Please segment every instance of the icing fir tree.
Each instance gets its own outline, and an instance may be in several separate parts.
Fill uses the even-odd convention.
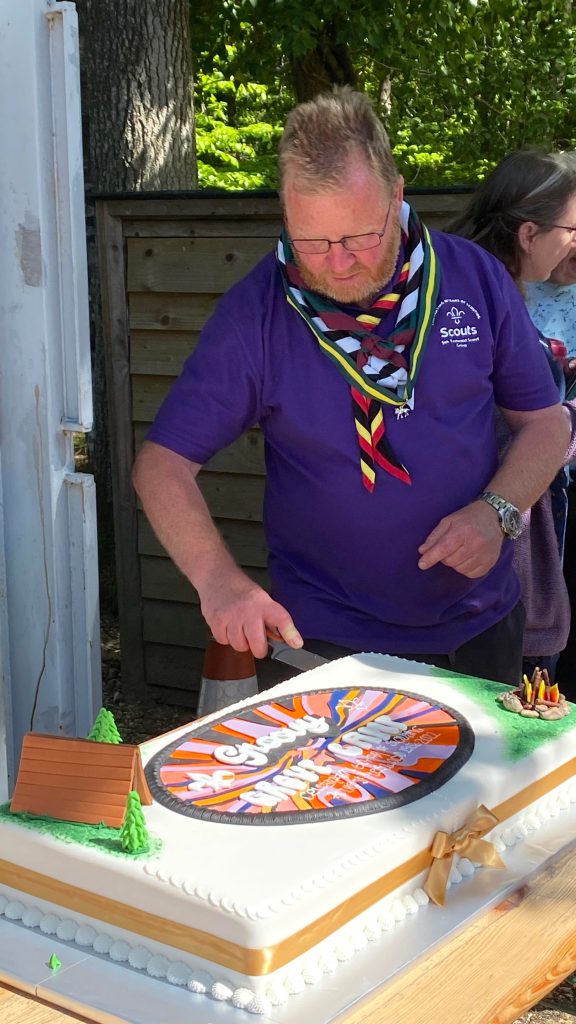
[[[105,708],[101,708],[89,734],[87,739],[97,742],[118,744],[123,742],[116,725],[113,714]]]
[[[144,816],[142,811],[140,797],[135,790],[129,792],[128,797],[125,818],[120,833],[120,840],[123,848],[132,854],[148,847],[149,839]]]

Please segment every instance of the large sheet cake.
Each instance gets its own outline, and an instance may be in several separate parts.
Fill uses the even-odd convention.
[[[331,975],[336,981],[342,965],[361,958],[367,943],[382,943],[383,954],[407,919],[444,914],[442,907],[431,905],[425,889],[436,834],[457,832],[483,804],[499,821],[484,836],[506,863],[507,852],[545,830],[550,819],[568,811],[576,802],[575,713],[555,723],[523,718],[501,709],[498,685],[383,656],[366,654],[345,658],[299,676],[224,712],[142,745],[142,753],[155,803],[143,809],[150,832],[163,846],[149,857],[118,857],[95,848],[64,843],[5,814],[0,821],[0,913],[17,928],[36,929],[140,971],[248,1012],[265,1015]],[[479,866],[462,849],[452,857],[447,904],[482,871],[501,881],[501,870]]]

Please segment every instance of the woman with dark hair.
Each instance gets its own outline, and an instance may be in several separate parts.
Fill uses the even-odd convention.
[[[535,150],[520,150],[504,158],[479,187],[461,217],[451,225],[450,231],[476,242],[503,262],[522,292],[522,281],[546,281],[559,262],[576,249],[576,161],[569,154],[548,154]],[[522,597],[527,614],[524,638],[524,668],[529,676],[536,665],[547,669],[552,680],[558,657],[566,644],[570,625],[570,605],[562,568],[567,505],[567,474],[562,470],[542,497],[524,516],[524,531],[516,541],[514,565],[522,586]],[[554,342],[540,334],[562,400],[565,392],[562,360],[556,357]],[[576,401],[568,401],[563,405],[571,424],[571,438],[565,462],[576,461]],[[511,441],[504,420],[499,419],[497,427],[503,452]]]
[[[576,245],[576,161],[571,154],[547,154],[534,148],[514,152],[503,159],[478,188],[464,212],[450,227],[450,231],[476,242],[501,260],[521,288],[521,281],[546,281],[555,267]]]

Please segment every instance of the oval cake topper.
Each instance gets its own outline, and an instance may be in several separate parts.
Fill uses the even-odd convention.
[[[287,695],[238,708],[188,732],[156,754],[147,765],[146,776],[156,801],[181,814],[224,823],[275,825],[319,821],[389,810],[422,798],[447,782],[470,757],[474,744],[474,731],[459,712],[415,693],[352,686]]]

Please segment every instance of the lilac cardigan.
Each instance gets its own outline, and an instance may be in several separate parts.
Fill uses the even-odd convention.
[[[530,510],[523,514],[524,530],[515,542],[514,567],[522,586],[522,598],[527,613],[522,654],[529,657],[549,656],[557,654],[563,650],[567,643],[570,626],[570,602],[560,560],[551,493],[549,488]],[[576,399],[562,403],[570,410],[572,425],[570,443],[565,460],[566,464],[576,461]],[[503,420],[499,420],[498,431],[502,451],[510,443],[510,434],[504,442]]]

